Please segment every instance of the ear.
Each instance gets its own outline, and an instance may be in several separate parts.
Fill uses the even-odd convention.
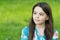
[[[46,20],[49,20],[49,17],[47,16]]]

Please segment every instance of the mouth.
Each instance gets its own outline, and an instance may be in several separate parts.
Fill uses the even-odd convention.
[[[36,20],[34,21],[38,21],[37,22],[41,20],[34,19]]]

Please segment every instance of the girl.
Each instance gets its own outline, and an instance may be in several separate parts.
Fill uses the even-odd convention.
[[[40,2],[42,3],[37,3],[37,4],[33,6],[32,13],[32,17],[30,23],[28,27],[23,28],[21,38],[21,40],[57,40],[58,38],[58,31],[56,29],[55,31],[53,25],[53,21],[52,12],[50,6],[46,3],[44,2]]]

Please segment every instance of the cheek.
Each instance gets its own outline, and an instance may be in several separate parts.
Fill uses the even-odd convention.
[[[35,17],[37,16],[33,15],[33,19],[37,18]]]
[[[46,19],[46,17],[45,16],[38,18],[42,21],[45,21]]]
[[[46,20],[46,16],[39,16],[38,20],[39,19],[41,21],[45,21]],[[36,19],[36,15],[33,15],[33,20]]]

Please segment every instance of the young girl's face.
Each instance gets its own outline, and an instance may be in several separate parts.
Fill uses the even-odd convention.
[[[37,6],[34,8],[33,15],[33,20],[35,24],[40,24],[45,23],[46,20],[48,20],[48,17],[41,7]]]

